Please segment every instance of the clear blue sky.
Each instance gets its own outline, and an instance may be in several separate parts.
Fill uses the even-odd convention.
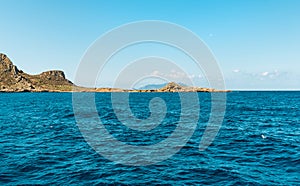
[[[132,21],[151,20],[160,20],[172,22],[186,27],[198,35],[209,47],[214,53],[223,72],[227,88],[232,89],[300,89],[300,0],[251,0],[247,1],[237,0],[189,0],[185,1],[167,0],[122,0],[118,1],[112,0],[85,1],[81,0],[0,0],[1,9],[0,52],[6,53],[19,68],[29,73],[36,74],[49,69],[63,69],[69,79],[74,80],[76,69],[86,49],[100,36],[113,28]]]

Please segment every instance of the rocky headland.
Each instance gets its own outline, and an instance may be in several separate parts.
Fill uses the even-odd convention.
[[[17,68],[5,54],[0,53],[0,92],[228,92],[228,90],[219,90],[208,88],[195,87],[183,86],[173,82],[168,83],[163,88],[150,90],[134,90],[130,89],[110,88],[90,88],[80,87],[75,85],[65,77],[64,71],[55,70],[43,72],[37,75],[32,75],[28,74]]]
[[[37,92],[60,91],[72,91],[74,84],[70,81],[66,79],[63,71],[54,70],[52,71],[47,71],[37,75],[32,75],[28,74],[17,68],[5,54],[0,54],[0,92]]]

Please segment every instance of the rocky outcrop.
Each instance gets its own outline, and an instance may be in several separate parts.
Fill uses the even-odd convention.
[[[41,73],[40,76],[42,78],[49,80],[62,81],[60,80],[64,81],[65,79],[65,75],[63,71],[53,70],[54,71],[49,71]]]
[[[5,54],[0,54],[0,92],[30,92],[53,91],[71,91],[74,84],[65,78],[64,72],[60,71],[50,71],[44,72],[38,75],[30,75],[17,68]]]
[[[170,82],[164,87],[160,89],[154,90],[151,91],[154,92],[229,92],[229,90],[218,90],[210,88],[193,87],[187,86],[183,86],[174,82]]]
[[[183,87],[178,84],[174,82],[171,82],[169,83],[164,87],[160,89],[158,89],[158,91],[163,92],[179,92],[183,90],[185,88]]]

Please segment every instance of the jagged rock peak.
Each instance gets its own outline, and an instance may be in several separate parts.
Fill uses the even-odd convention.
[[[17,75],[19,72],[18,68],[14,65],[13,64],[11,61],[5,54],[1,53],[0,54],[0,71],[5,73],[9,72],[7,73],[12,73],[13,75]]]
[[[1,66],[6,65],[6,66],[11,65],[13,65],[11,61],[5,54],[1,53],[0,54],[0,58]]]
[[[0,62],[9,60],[10,61],[5,54],[1,53],[0,54]]]

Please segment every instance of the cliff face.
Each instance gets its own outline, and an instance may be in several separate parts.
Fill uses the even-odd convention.
[[[71,91],[74,84],[65,78],[64,72],[55,70],[51,71],[44,72],[38,75],[32,75],[28,74],[17,68],[5,54],[0,54],[0,92],[30,92],[53,91]]]

